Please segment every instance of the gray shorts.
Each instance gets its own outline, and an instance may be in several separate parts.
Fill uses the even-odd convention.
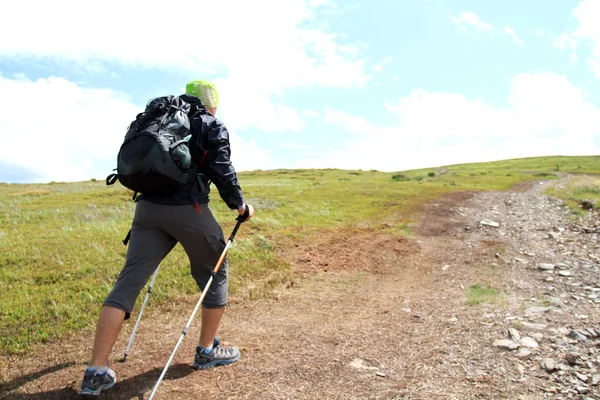
[[[199,213],[193,205],[166,205],[140,200],[136,206],[125,264],[112,290],[102,304],[123,310],[126,314],[125,319],[129,318],[138,296],[150,277],[161,262],[179,241],[190,259],[191,273],[201,291],[203,290],[226,245],[221,228],[207,204],[199,204]],[[224,308],[228,302],[228,264],[226,256],[203,301],[203,308]],[[160,276],[156,279],[160,281]]]

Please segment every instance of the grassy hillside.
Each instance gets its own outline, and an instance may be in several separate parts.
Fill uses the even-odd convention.
[[[102,302],[112,286],[123,264],[126,248],[121,241],[128,231],[134,208],[130,192],[118,185],[107,187],[103,181],[75,183],[54,183],[34,185],[0,184],[0,288],[0,354],[18,354],[30,350],[34,344],[57,339],[69,332],[93,328]],[[547,157],[450,166],[441,175],[438,168],[388,173],[373,171],[321,170],[292,170],[258,171],[240,174],[240,180],[249,203],[256,207],[256,217],[242,227],[229,254],[231,262],[231,292],[236,296],[253,298],[291,277],[293,271],[276,256],[275,249],[299,240],[321,228],[338,228],[355,227],[383,229],[399,234],[410,234],[409,225],[418,218],[417,210],[420,205],[446,192],[461,190],[501,190],[526,180],[555,178],[557,172],[600,173],[600,157]],[[177,302],[178,296],[198,295],[190,276],[187,257],[178,245],[165,260],[152,295],[152,305]],[[227,236],[235,224],[235,215],[225,207],[213,187],[211,205]],[[597,194],[597,188],[581,187],[578,193],[564,191],[558,194],[568,197],[588,195],[587,190]]]

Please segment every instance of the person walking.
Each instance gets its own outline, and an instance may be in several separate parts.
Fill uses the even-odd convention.
[[[215,184],[221,198],[231,210],[235,210],[248,221],[254,214],[254,208],[245,202],[235,169],[230,159],[231,152],[228,132],[224,124],[215,117],[219,100],[218,91],[213,83],[203,80],[195,80],[187,84],[185,94],[181,95],[181,99],[207,112],[190,114],[190,127],[192,135],[190,146],[192,161],[196,166],[201,165],[197,178],[190,182],[181,191],[165,195],[153,195],[141,194],[137,197],[126,259],[117,281],[103,303],[96,329],[91,360],[84,373],[80,395],[97,395],[116,384],[116,374],[108,365],[108,359],[125,319],[129,319],[137,298],[151,275],[177,243],[181,244],[190,260],[191,274],[200,290],[204,289],[214,266],[226,246],[222,229],[209,208],[210,181]],[[241,353],[237,347],[225,347],[220,344],[217,334],[228,300],[228,262],[225,258],[202,303],[201,330],[193,365],[199,370],[232,363],[239,359]]]

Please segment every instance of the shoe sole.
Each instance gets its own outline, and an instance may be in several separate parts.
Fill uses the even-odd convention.
[[[228,360],[216,360],[206,364],[197,364],[195,361],[193,365],[197,369],[201,369],[201,370],[213,368],[222,365],[228,365],[233,363],[239,360],[240,356],[239,354],[236,358]]]
[[[83,389],[79,392],[79,395],[84,396],[100,396],[100,395],[103,390],[107,390],[111,388],[115,385],[116,381],[115,379],[115,381],[109,384],[102,385],[95,391],[92,390],[87,388]]]

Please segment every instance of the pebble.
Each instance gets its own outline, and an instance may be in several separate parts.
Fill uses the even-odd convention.
[[[558,274],[565,277],[569,277],[573,275],[572,274],[570,271],[565,270],[561,270],[557,272],[559,273]]]
[[[510,338],[514,341],[518,342],[521,338],[520,333],[514,328],[509,328],[508,330]]]
[[[570,334],[571,330],[567,328],[558,328],[559,333],[563,335],[564,336],[568,336]]]
[[[596,374],[592,376],[592,380],[591,383],[593,386],[597,386],[600,382],[600,375]]]
[[[550,358],[545,358],[542,363],[542,367],[546,372],[551,373],[557,370],[556,363]]]
[[[531,337],[523,337],[519,342],[520,345],[525,347],[532,348],[534,349],[539,347],[539,345],[536,340]]]
[[[588,376],[580,373],[576,373],[577,378],[582,381],[584,382],[588,382],[589,378]]]
[[[576,330],[572,331],[571,331],[568,336],[576,339],[582,342],[587,342],[588,340],[588,339],[585,335],[578,331],[574,331]]]
[[[496,227],[496,228],[500,226],[501,225],[497,222],[489,220],[484,220],[480,221],[480,224],[484,226]]]
[[[530,307],[526,310],[526,314],[537,314],[544,313],[549,311],[549,307],[533,306],[531,307]]]
[[[520,347],[516,354],[517,357],[521,358],[525,358],[529,357],[532,353],[532,351],[525,347]]]
[[[567,371],[571,369],[570,366],[567,365],[563,363],[559,363],[558,365],[557,363],[557,369],[558,369],[562,371]]]
[[[587,387],[581,386],[577,386],[576,389],[579,394],[587,394],[589,392],[589,388]]]
[[[495,341],[494,340],[493,346],[507,350],[515,350],[519,348],[519,344],[516,343],[511,340],[507,339],[499,339]]]
[[[539,332],[534,332],[536,333],[532,333],[530,336],[536,340],[538,342],[539,342],[543,339],[544,335],[543,334]]]

